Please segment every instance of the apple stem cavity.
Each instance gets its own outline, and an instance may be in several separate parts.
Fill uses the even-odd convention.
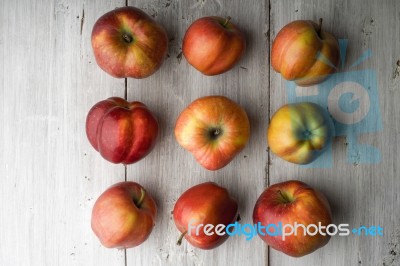
[[[285,193],[284,193],[280,190],[278,190],[278,192],[282,198],[284,204],[285,203],[291,203],[292,201],[289,196]]]
[[[182,233],[179,238],[176,244],[179,246],[182,244],[182,241],[184,237],[187,233],[187,231],[186,231]]]
[[[141,190],[141,195],[138,201],[134,203],[136,204],[135,205],[139,208],[140,208],[142,203],[143,203],[145,196],[146,192],[142,187]]]
[[[209,131],[209,136],[211,140],[214,140],[218,138],[222,133],[222,129],[220,128],[211,128]]]
[[[228,26],[227,25],[231,19],[230,15],[229,17],[228,15],[222,25],[224,27]]]
[[[309,140],[311,138],[312,134],[312,132],[308,130],[307,130],[303,131],[303,132],[302,136],[304,140]]]
[[[133,37],[129,34],[128,33],[124,33],[122,36],[123,40],[127,43],[129,44],[130,43],[133,41]]]
[[[321,38],[322,25],[323,19],[321,18],[320,17],[318,27],[316,31],[317,31],[318,36]]]

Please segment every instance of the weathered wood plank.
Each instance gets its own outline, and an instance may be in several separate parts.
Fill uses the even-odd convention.
[[[398,136],[400,127],[399,120],[400,109],[398,104],[400,89],[399,75],[395,74],[396,63],[400,58],[400,29],[400,3],[395,1],[271,1],[271,37],[273,38],[284,25],[295,19],[310,19],[316,21],[321,17],[324,19],[323,26],[326,30],[332,32],[336,37],[348,39],[349,46],[344,71],[371,69],[376,72],[379,98],[371,98],[371,102],[379,101],[383,126],[381,131],[362,134],[359,138],[361,143],[375,146],[381,153],[381,162],[377,164],[361,164],[362,157],[373,158],[373,153],[355,149],[356,157],[352,158],[352,163],[346,162],[346,147],[350,141],[344,137],[337,138],[334,143],[333,154],[333,167],[325,169],[306,169],[287,163],[273,155],[271,156],[270,179],[271,184],[291,179],[299,179],[321,190],[328,198],[333,206],[334,223],[347,223],[351,226],[370,225],[379,225],[384,227],[384,237],[333,237],[326,247],[308,256],[296,260],[271,249],[270,256],[271,265],[400,265],[398,248],[400,240],[398,219],[400,216],[398,191],[400,187],[398,176],[400,160],[397,154],[400,147]],[[271,72],[271,114],[287,101],[286,84],[279,74]],[[355,68],[348,67],[367,49],[371,49],[373,56]],[[360,103],[361,108],[366,108],[365,103]],[[368,123],[376,123],[375,119]]]
[[[96,18],[113,8],[125,5],[125,1],[38,1],[0,1],[0,96],[2,100],[0,120],[1,161],[0,216],[0,265],[125,265],[124,251],[104,249],[90,230],[90,214],[94,201],[108,186],[124,179],[124,166],[108,164],[90,146],[83,131],[87,112],[94,103],[111,96],[124,96],[124,80],[111,78],[96,66],[90,46],[90,32]],[[128,3],[142,8],[165,26],[171,40],[168,58],[158,73],[144,80],[128,79],[128,99],[144,101],[156,114],[161,123],[161,136],[155,149],[147,158],[127,168],[128,179],[143,184],[157,200],[159,213],[153,234],[142,246],[127,250],[127,265],[263,265],[267,263],[266,247],[258,238],[248,241],[241,237],[233,237],[214,251],[200,251],[185,243],[180,248],[175,245],[178,234],[170,213],[178,196],[192,185],[211,180],[227,187],[238,200],[243,223],[250,223],[253,206],[267,179],[265,132],[267,126],[269,83],[268,70],[268,1],[261,3],[216,0],[196,1],[138,1]],[[380,164],[366,165],[346,162],[346,138],[337,138],[333,148],[334,167],[329,169],[304,169],[287,163],[271,155],[270,184],[294,178],[302,180],[322,190],[333,205],[335,223],[348,223],[352,225],[382,225],[385,231],[384,237],[334,237],[326,247],[304,258],[293,259],[271,250],[270,265],[399,265],[400,244],[398,180],[399,120],[400,67],[396,65],[400,57],[400,4],[395,1],[367,1],[271,1],[271,37],[275,36],[281,27],[295,19],[324,19],[324,27],[340,38],[350,39],[345,70],[367,49],[372,49],[372,57],[356,68],[376,70],[383,130],[362,135],[360,141],[377,147],[382,155]],[[252,133],[249,145],[231,164],[216,173],[201,168],[188,153],[176,143],[173,133],[174,123],[181,110],[196,98],[211,94],[224,94],[243,105],[251,118]],[[214,77],[205,77],[189,66],[185,59],[177,60],[184,32],[195,19],[208,15],[232,16],[232,21],[246,32],[248,43],[247,54],[231,72]],[[271,72],[271,112],[287,102],[286,85],[279,75]]]
[[[99,194],[110,185],[124,179],[124,167],[112,165],[104,160],[90,147],[85,134],[85,120],[87,112],[94,103],[107,97],[115,95],[124,96],[124,81],[111,78],[97,67],[92,54],[90,41],[91,27],[99,16],[118,5],[123,5],[122,1],[106,1],[100,2],[84,1],[1,1],[1,33],[0,50],[2,54],[1,60],[4,67],[0,73],[2,82],[2,143],[0,203],[1,209],[0,223],[2,244],[0,248],[0,265],[124,265],[124,251],[108,250],[102,247],[90,228],[91,207]]]
[[[171,212],[175,202],[182,192],[194,185],[208,181],[214,181],[226,187],[238,200],[243,223],[251,223],[253,206],[258,195],[264,187],[266,153],[264,132],[268,107],[268,92],[267,43],[264,34],[268,29],[267,21],[268,5],[264,3],[237,1],[233,3],[229,1],[151,1],[129,1],[129,4],[143,9],[164,25],[170,38],[169,57],[158,72],[144,80],[128,79],[128,100],[141,100],[158,116],[161,127],[161,135],[153,152],[142,161],[128,167],[127,178],[142,183],[157,200],[159,212],[154,230],[148,241],[136,248],[127,250],[127,265],[264,265],[266,261],[266,247],[258,238],[248,242],[242,237],[233,237],[215,250],[205,251],[194,248],[185,242],[182,246],[175,246],[179,233],[174,224]],[[191,155],[177,144],[173,132],[176,119],[181,111],[191,102],[198,97],[217,94],[225,95],[241,104],[246,110],[251,120],[252,133],[250,142],[243,152],[239,154],[231,164],[216,172],[207,171],[198,164]],[[177,58],[181,50],[181,43],[187,27],[196,19],[208,15],[231,16],[233,21],[246,33],[248,44],[246,55],[232,71],[212,78],[204,76],[189,65],[183,57],[181,61]]]

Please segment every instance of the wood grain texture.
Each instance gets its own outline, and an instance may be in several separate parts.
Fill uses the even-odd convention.
[[[333,167],[326,169],[316,169],[302,168],[284,161],[273,155],[271,156],[270,177],[271,184],[291,179],[299,179],[321,190],[328,198],[333,208],[334,223],[347,223],[351,226],[378,225],[384,227],[384,237],[333,237],[327,246],[308,256],[298,259],[291,258],[273,250],[270,251],[271,265],[399,265],[400,261],[397,245],[399,241],[399,225],[398,220],[400,216],[398,191],[400,187],[399,176],[399,168],[400,160],[397,154],[399,150],[399,106],[400,80],[396,72],[396,63],[400,58],[400,29],[400,3],[395,1],[271,1],[271,40],[275,37],[279,30],[290,21],[298,19],[308,19],[316,21],[322,16],[324,29],[331,32],[338,38],[348,39],[348,47],[345,67],[343,71],[352,71],[351,65],[366,49],[371,49],[373,56],[355,68],[355,70],[371,69],[376,72],[380,107],[383,124],[383,131],[361,134],[358,142],[375,146],[381,153],[381,162],[377,164],[361,164],[356,157],[350,165],[346,160],[346,146],[348,142],[345,137],[336,138],[333,145]],[[286,84],[280,75],[271,71],[271,114],[287,101]],[[371,156],[374,154],[362,154],[362,150],[357,156]],[[362,103],[360,108],[367,108]]]
[[[169,55],[160,70],[150,77],[142,80],[127,79],[127,99],[143,101],[158,117],[162,129],[156,148],[143,160],[127,168],[109,163],[93,150],[85,136],[85,117],[92,105],[111,96],[125,97],[125,80],[111,78],[96,65],[90,45],[91,30],[96,19],[106,12],[126,4],[124,0],[102,1],[25,0],[21,1],[0,1],[0,143],[2,150],[0,154],[0,265],[238,265],[293,265],[400,265],[399,189],[400,111],[400,65],[400,1],[338,1],[272,0],[269,12],[269,1],[179,0],[131,0],[128,4],[141,8],[166,27],[170,41]],[[269,166],[265,135],[269,116],[287,101],[286,82],[270,69],[268,62],[269,42],[285,24],[296,19],[316,19],[324,17],[324,28],[338,37],[349,39],[345,71],[366,49],[371,49],[373,56],[356,68],[376,70],[383,131],[360,135],[359,141],[377,147],[382,156],[380,164],[367,165],[346,163],[346,137],[335,139],[333,153],[334,167],[326,169],[306,169],[285,162],[271,154]],[[171,212],[175,202],[184,190],[201,182],[214,181],[227,188],[238,201],[242,223],[251,223],[253,206],[264,186],[290,179],[299,179],[321,190],[328,198],[333,208],[335,223],[348,223],[352,226],[379,225],[384,227],[384,237],[335,237],[321,250],[296,260],[270,249],[269,259],[266,245],[258,238],[248,241],[243,237],[232,237],[215,250],[205,251],[193,248],[186,241],[181,247],[175,244],[179,234],[174,224]],[[173,134],[175,121],[181,111],[196,98],[214,94],[226,95],[244,107],[251,121],[251,139],[246,148],[226,167],[216,172],[205,171],[189,153],[178,145]],[[126,179],[143,185],[156,199],[159,209],[156,225],[150,238],[143,245],[123,252],[102,247],[90,228],[91,209],[97,197],[110,185]],[[205,77],[179,56],[184,32],[194,20],[207,15],[229,16],[246,34],[248,47],[244,58],[230,72],[214,77]]]
[[[264,35],[267,30],[267,4],[254,2],[250,3],[212,0],[202,1],[129,1],[129,5],[139,7],[151,15],[166,28],[170,40],[169,55],[159,71],[145,80],[128,79],[128,100],[141,100],[157,115],[161,126],[161,133],[158,143],[152,153],[142,161],[128,167],[127,177],[142,184],[156,199],[159,209],[159,213],[154,230],[148,241],[136,248],[127,250],[127,265],[264,265],[266,261],[266,247],[258,238],[248,242],[242,237],[232,237],[215,250],[206,251],[194,248],[184,241],[183,246],[177,246],[176,242],[180,235],[174,224],[171,212],[178,197],[191,186],[208,181],[213,181],[227,188],[238,201],[242,223],[252,223],[252,210],[257,197],[263,189],[266,176],[265,165],[267,155],[265,141],[265,130],[268,106],[268,95],[267,40]],[[251,122],[251,139],[246,148],[225,168],[213,172],[203,169],[188,152],[179,146],[175,139],[174,132],[175,122],[180,112],[195,99],[209,95],[224,95],[239,103],[247,112]],[[194,20],[207,15],[231,16],[233,22],[246,33],[248,47],[243,59],[230,72],[214,77],[208,77],[203,75],[188,64],[183,57],[180,61],[181,44],[185,31]]]
[[[2,69],[1,73],[2,95],[2,144],[0,202],[0,237],[3,243],[0,248],[0,265],[124,265],[124,252],[102,248],[90,228],[91,208],[95,200],[103,190],[115,182],[124,180],[124,168],[110,164],[101,158],[88,143],[85,133],[85,119],[90,107],[98,101],[113,95],[124,96],[124,81],[111,78],[97,67],[92,54],[90,40],[91,26],[100,15],[122,3],[117,1],[89,2],[67,1],[1,1],[1,39]]]

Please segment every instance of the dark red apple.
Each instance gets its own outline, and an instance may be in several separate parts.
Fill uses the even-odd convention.
[[[230,21],[230,17],[226,18],[213,16],[209,17],[204,17],[197,20],[189,27],[184,36],[182,50],[184,56],[190,64],[205,75],[215,75],[220,74],[229,70],[236,64],[244,53],[246,46],[246,41],[243,33]]]
[[[105,71],[112,76],[119,78],[129,77],[136,78],[144,78],[149,76],[155,72],[161,65],[167,53],[168,47],[168,39],[164,28],[143,11],[134,7],[121,7],[113,10],[105,14],[98,19],[95,24],[92,31],[92,46],[97,64]]]
[[[322,247],[328,243],[330,237],[322,227],[326,227],[332,223],[332,218],[330,205],[323,194],[304,183],[296,180],[292,180],[273,185],[267,188],[259,197],[255,205],[253,213],[253,221],[255,225],[259,223],[263,226],[279,225],[280,222],[284,226],[295,226],[295,223],[300,224],[305,226],[305,231],[300,225],[297,229],[297,234],[290,234],[283,239],[282,235],[274,235],[276,230],[269,230],[270,234],[262,232],[265,235],[259,235],[269,246],[290,256],[297,257],[306,255]],[[312,225],[319,226],[320,223],[322,229],[314,235],[308,234],[303,235],[310,225],[310,232],[314,234],[315,229]],[[291,229],[288,230],[284,229],[285,233],[289,234]]]
[[[214,230],[218,224],[227,225],[235,222],[237,215],[238,205],[236,201],[229,196],[229,192],[224,188],[212,182],[207,182],[192,187],[183,193],[177,201],[174,207],[173,213],[174,221],[178,229],[182,234],[178,243],[179,245],[183,236],[192,246],[203,249],[212,249],[222,244],[228,238],[227,234],[221,235],[214,233],[208,236],[205,232],[205,226],[208,225],[208,227],[214,226]]]
[[[148,108],[142,102],[128,102],[121,98],[113,97],[97,103],[92,107],[87,116],[86,123],[86,131],[89,141],[94,148],[100,153],[102,157],[111,162],[116,163],[130,164],[138,161],[150,153],[154,146],[158,135],[158,124],[157,120]]]
[[[110,187],[97,199],[92,210],[91,227],[94,232],[104,246],[110,248],[129,248],[137,246],[144,242],[149,236],[154,226],[157,210],[156,204],[152,198],[141,185],[133,182],[121,182]]]

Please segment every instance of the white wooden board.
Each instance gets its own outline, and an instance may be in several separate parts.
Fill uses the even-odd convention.
[[[400,1],[282,1],[172,0],[128,1],[129,5],[141,8],[165,26],[170,40],[169,55],[159,71],[145,80],[126,79],[114,79],[102,71],[95,63],[90,42],[91,29],[96,19],[109,10],[126,5],[124,0],[106,1],[25,0],[0,2],[0,112],[0,140],[2,150],[0,154],[0,265],[260,265],[400,265],[399,191],[399,135],[400,65]],[[381,152],[381,161],[377,164],[346,163],[346,139],[342,137],[335,139],[333,151],[334,167],[324,169],[306,169],[287,163],[267,152],[265,133],[270,115],[288,100],[285,81],[269,67],[268,60],[270,42],[284,25],[295,19],[316,19],[324,18],[324,28],[339,38],[347,38],[349,43],[345,71],[366,49],[371,49],[373,56],[358,66],[357,70],[372,69],[376,74],[383,130],[360,135],[360,141],[374,146]],[[265,186],[289,179],[299,179],[316,187],[326,194],[333,208],[334,222],[355,225],[380,225],[384,227],[384,237],[333,237],[326,247],[304,258],[294,259],[270,249],[258,238],[248,241],[241,237],[232,237],[215,250],[207,251],[196,249],[185,243],[180,247],[175,244],[179,234],[174,224],[171,213],[175,202],[183,191],[201,182],[214,181],[227,188],[238,201],[243,223],[251,223],[254,203]],[[251,122],[251,138],[249,144],[227,167],[215,172],[204,170],[191,155],[177,144],[173,132],[176,118],[187,105],[198,97],[217,94],[229,97],[245,107]],[[127,167],[109,163],[93,150],[86,138],[85,131],[86,114],[94,103],[113,95],[144,102],[158,117],[161,128],[160,138],[153,152],[143,160]],[[141,183],[156,199],[159,211],[154,230],[148,241],[136,248],[118,251],[103,248],[90,229],[91,209],[97,197],[109,186],[125,179]],[[214,77],[203,76],[182,59],[178,59],[185,30],[196,19],[208,15],[229,16],[245,33],[248,46],[244,57],[232,71]]]

